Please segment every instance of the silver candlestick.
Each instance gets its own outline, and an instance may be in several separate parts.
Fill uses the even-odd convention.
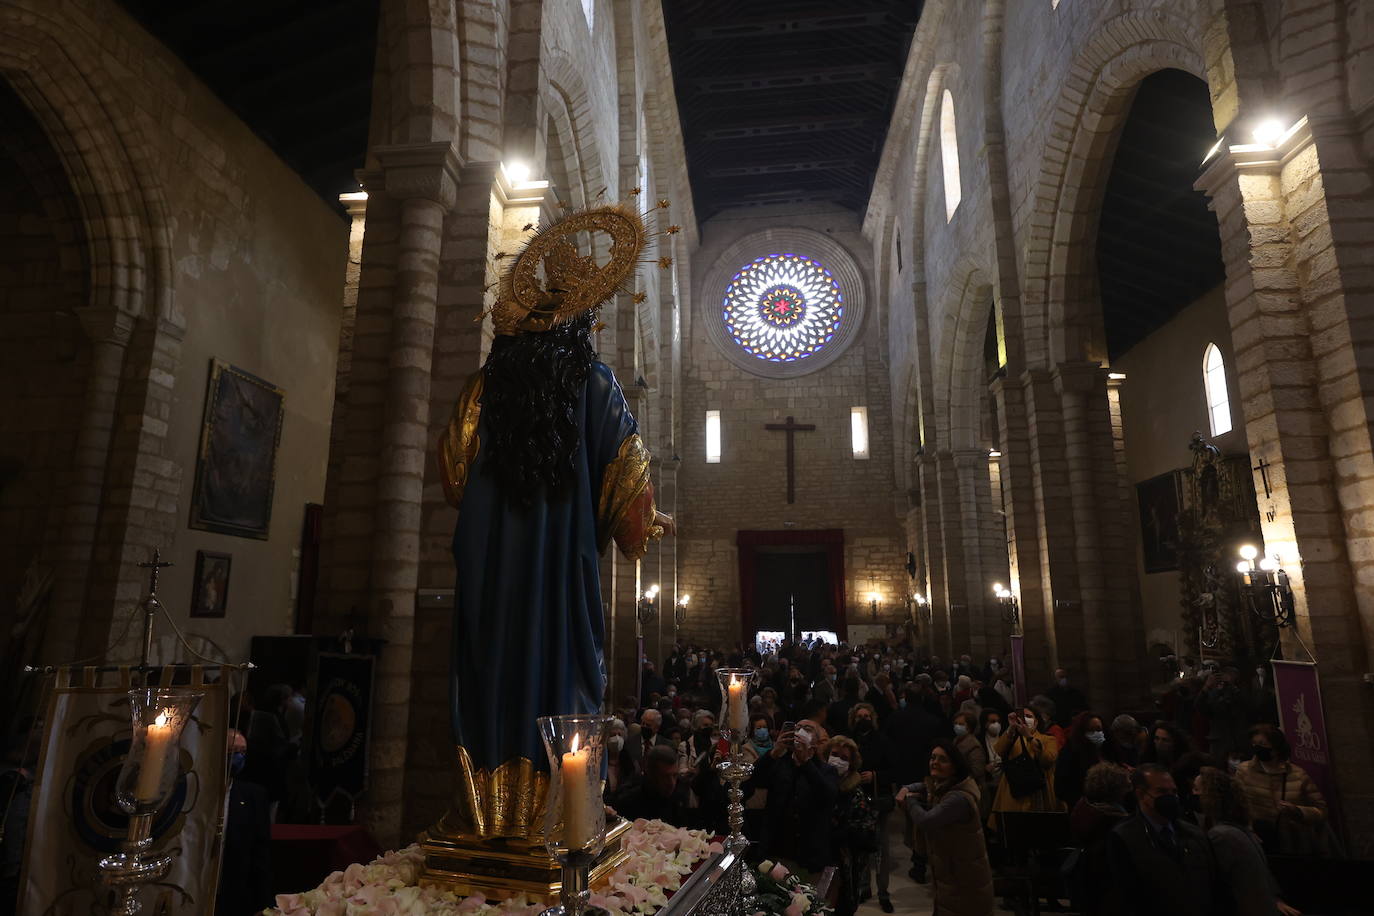
[[[121,845],[121,851],[101,859],[98,864],[104,883],[116,892],[116,900],[111,912],[117,916],[136,916],[143,908],[136,896],[143,885],[161,880],[170,870],[172,859],[169,855],[156,856],[149,853],[152,843],[151,831],[152,813],[130,815],[127,837]]]
[[[750,845],[743,832],[744,818],[742,783],[753,773],[753,764],[743,759],[743,744],[748,735],[749,721],[748,700],[749,686],[755,673],[751,668],[719,668],[716,672],[720,685],[722,698],[720,718],[722,735],[726,738],[729,746],[729,758],[716,764],[718,770],[729,786],[727,811],[730,834],[725,843],[726,850],[741,853]]]

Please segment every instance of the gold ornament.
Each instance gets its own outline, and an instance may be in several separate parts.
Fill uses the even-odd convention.
[[[514,260],[503,277],[495,306],[491,309],[495,332],[504,335],[545,331],[596,308],[616,294],[632,275],[649,236],[641,214],[629,206],[617,204],[596,206],[569,214],[538,230]],[[577,243],[580,235],[595,248],[594,239],[599,232],[609,238],[609,256],[603,264],[594,257],[580,255]]]

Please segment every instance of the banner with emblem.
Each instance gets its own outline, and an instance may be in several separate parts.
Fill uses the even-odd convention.
[[[29,819],[19,912],[34,916],[73,916],[106,911],[112,895],[100,884],[99,859],[118,850],[127,830],[127,816],[114,801],[114,786],[132,740],[129,705],[130,669],[100,672],[90,668],[75,672],[59,671],[47,706],[43,742]],[[213,916],[217,888],[226,784],[226,737],[229,693],[225,683],[205,683],[199,667],[161,668],[165,676],[175,669],[177,682],[205,693],[182,737],[178,779],[170,796],[152,821],[153,852],[170,855],[174,861],[167,877],[139,893],[145,912],[175,916]]]
[[[1273,660],[1274,686],[1279,718],[1279,725],[1290,745],[1291,761],[1306,771],[1326,800],[1334,819],[1338,809],[1327,734],[1316,665],[1310,662]]]

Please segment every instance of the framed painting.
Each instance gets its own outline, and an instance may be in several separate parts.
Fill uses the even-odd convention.
[[[231,554],[205,551],[197,551],[190,613],[191,617],[224,617],[226,612],[231,560]]]
[[[197,464],[190,520],[190,527],[235,536],[266,539],[268,535],[275,481],[275,461],[283,418],[284,390],[220,360],[212,360]]]
[[[1176,470],[1136,484],[1141,527],[1141,540],[1145,573],[1154,573],[1174,571],[1180,569],[1178,555],[1179,546],[1180,476]]]

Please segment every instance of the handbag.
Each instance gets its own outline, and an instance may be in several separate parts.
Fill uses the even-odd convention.
[[[1018,738],[1022,747],[1022,753],[1003,762],[1003,774],[1013,796],[1019,799],[1031,796],[1045,787],[1045,778],[1037,758],[1032,755],[1023,735]]]

